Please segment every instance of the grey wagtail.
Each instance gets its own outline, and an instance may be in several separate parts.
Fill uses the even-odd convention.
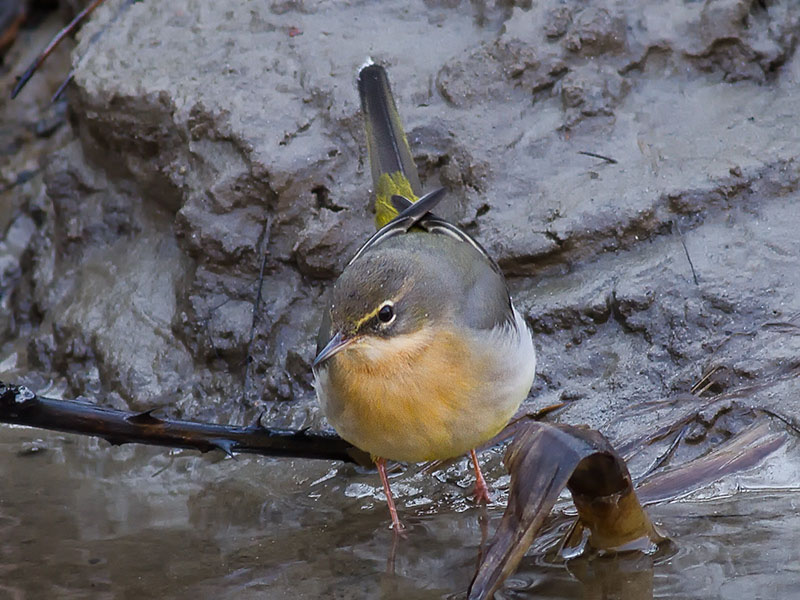
[[[370,63],[359,70],[358,83],[375,194],[377,233],[364,243],[335,282],[319,333],[317,353],[313,366],[317,396],[326,418],[342,438],[372,455],[380,474],[395,531],[402,530],[386,474],[385,461],[418,462],[451,458],[470,452],[476,475],[475,499],[487,502],[488,492],[474,449],[502,430],[529,392],[534,378],[536,359],[531,335],[522,316],[514,309],[504,277],[496,263],[472,237],[431,212],[444,193],[441,189],[419,197],[421,190],[418,173],[393,99],[385,69]]]

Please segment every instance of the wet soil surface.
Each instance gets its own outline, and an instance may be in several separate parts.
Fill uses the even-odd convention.
[[[247,422],[260,412],[273,425],[324,427],[311,389],[310,362],[325,290],[372,227],[365,153],[353,77],[367,56],[386,64],[426,189],[448,187],[446,215],[483,242],[507,273],[516,303],[534,330],[540,366],[527,409],[567,402],[551,419],[596,427],[618,444],[697,412],[672,461],[686,460],[729,438],[768,409],[795,421],[800,385],[792,375],[800,357],[799,209],[800,61],[796,54],[800,7],[793,1],[467,3],[463,2],[260,2],[198,0],[187,5],[107,0],[70,48],[61,50],[14,103],[6,100],[15,78],[63,21],[56,13],[23,30],[3,58],[0,89],[0,377],[52,396],[82,397],[123,408],[159,408],[170,415],[220,422]],[[474,568],[480,537],[477,511],[461,498],[471,482],[464,462],[435,477],[404,473],[393,481],[413,534],[398,547],[394,576],[384,575],[391,544],[375,475],[322,463],[210,458],[126,448],[46,433],[38,453],[35,432],[3,427],[0,501],[2,586],[34,596],[80,595],[216,595],[437,597],[463,592]],[[653,508],[676,539],[677,549],[654,560],[655,592],[674,597],[731,597],[768,584],[782,598],[796,579],[796,448],[791,446],[741,486],[756,492]],[[535,552],[507,589],[579,598],[581,576]],[[504,477],[497,450],[484,456],[500,496],[489,520],[501,514]],[[63,102],[48,104],[71,62],[76,74]],[[631,471],[643,472],[665,444],[636,456]],[[732,398],[705,408],[705,399],[721,393]],[[737,491],[729,480],[718,495]]]

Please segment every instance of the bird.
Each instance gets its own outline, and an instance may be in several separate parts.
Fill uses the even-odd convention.
[[[449,459],[470,453],[476,476],[475,497],[478,502],[489,502],[488,489],[474,449],[502,431],[531,390],[537,365],[532,335],[523,316],[514,307],[503,272],[482,246],[468,234],[433,212],[446,193],[441,188],[422,195],[420,180],[384,67],[370,61],[359,70],[357,79],[375,198],[376,233],[364,242],[333,284],[322,318],[312,370],[318,402],[329,423],[342,438],[370,455],[380,475],[395,533],[402,530],[386,472],[386,460],[410,463]]]

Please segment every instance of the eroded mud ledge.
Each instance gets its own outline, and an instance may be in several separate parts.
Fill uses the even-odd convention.
[[[662,400],[688,390],[709,366],[719,366],[716,391],[770,377],[796,360],[800,338],[761,325],[789,319],[800,307],[798,295],[798,126],[800,64],[795,57],[800,10],[793,2],[615,3],[545,2],[521,6],[436,2],[387,2],[376,15],[363,5],[302,2],[226,3],[198,0],[189,11],[155,2],[135,3],[110,23],[101,38],[89,43],[122,3],[110,0],[82,32],[72,60],[77,72],[69,94],[73,139],[47,161],[43,177],[4,202],[4,305],[0,328],[5,373],[40,390],[50,382],[72,395],[101,393],[134,410],[160,404],[179,415],[245,421],[265,398],[293,401],[269,405],[283,425],[318,424],[309,368],[323,291],[372,226],[353,73],[368,56],[387,64],[426,186],[448,186],[450,216],[482,241],[510,275],[515,296],[535,331],[541,367],[531,404],[571,401],[558,419],[608,429],[636,427],[628,409],[643,400]],[[252,345],[253,307],[264,252],[265,275]],[[773,391],[753,403],[788,402],[796,401]],[[577,152],[593,151],[616,159],[616,165]],[[397,25],[389,36],[379,34],[387,19]],[[695,285],[682,240],[698,276]]]

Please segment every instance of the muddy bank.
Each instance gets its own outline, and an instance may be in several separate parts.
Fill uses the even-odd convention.
[[[60,23],[56,14],[44,26],[25,30],[4,57],[0,88],[0,376],[51,395],[96,397],[118,407],[151,408],[196,419],[244,423],[262,410],[274,425],[323,425],[311,389],[310,362],[325,290],[373,226],[354,76],[368,55],[387,66],[426,189],[447,186],[446,213],[490,249],[509,277],[515,300],[534,330],[540,368],[528,407],[567,402],[551,419],[597,427],[616,441],[627,440],[700,409],[673,457],[676,462],[698,454],[760,417],[751,408],[798,414],[798,243],[800,63],[796,55],[800,7],[789,1],[467,3],[438,1],[366,3],[196,1],[185,7],[108,0],[81,32],[73,52],[62,52],[13,104],[5,99],[17,74]],[[295,592],[310,596],[345,585],[355,595],[377,585],[363,574],[383,570],[387,540],[376,477],[321,463],[231,462],[144,450],[116,449],[49,433],[38,441],[9,429],[2,444],[21,455],[3,471],[19,495],[0,518],[22,523],[8,547],[15,566],[28,564],[24,541],[52,528],[67,551],[63,573],[101,555],[100,584],[126,579],[116,555],[155,556],[157,546],[181,552],[188,531],[205,550],[197,564],[216,564],[207,589],[240,592],[254,572],[268,589],[292,589],[309,569],[328,574]],[[471,572],[478,524],[463,529],[464,491],[472,481],[461,463],[438,477],[409,473],[393,482],[402,509],[421,534],[399,570],[430,573],[430,553],[414,550],[440,539],[466,552],[442,553],[442,579],[378,580],[388,598],[407,589],[462,590]],[[711,492],[796,485],[797,450],[794,445],[757,473],[721,484]],[[734,544],[713,531],[710,550],[698,538],[680,564],[697,565],[713,550]],[[268,554],[279,539],[251,531],[276,525],[300,537],[285,553]],[[501,507],[507,482],[496,451],[483,455]],[[358,559],[344,563],[307,557],[304,547],[317,542]],[[47,106],[70,61],[76,73],[63,104]],[[647,468],[663,445],[633,459],[633,475]],[[794,497],[786,496],[771,513],[777,522]],[[68,507],[48,521],[50,497]],[[197,579],[197,572],[185,564],[175,580]],[[670,571],[678,589],[695,576]],[[751,589],[763,570],[744,566]],[[717,583],[734,578],[723,566],[715,572]],[[701,399],[722,394],[722,400],[703,410]],[[32,589],[26,577],[14,571],[21,589]],[[283,575],[285,560],[300,566]]]
[[[188,9],[110,0],[84,29],[72,58],[77,73],[68,94],[74,139],[45,161],[45,194],[36,199],[5,193],[6,315],[2,345],[5,373],[41,372],[68,394],[103,395],[116,404],[141,408],[160,404],[183,415],[244,419],[265,402],[294,423],[317,422],[308,370],[322,293],[372,226],[353,74],[368,55],[388,66],[426,187],[449,187],[449,215],[481,240],[499,259],[535,331],[542,367],[531,403],[571,400],[564,418],[598,424],[615,419],[635,399],[667,397],[698,378],[727,334],[789,317],[800,305],[796,292],[797,162],[798,61],[794,59],[800,10],[793,3],[715,2],[670,5],[546,3],[535,4],[386,3],[380,11],[353,5],[197,2]],[[796,338],[784,336],[777,351],[774,341],[743,338],[728,346],[731,358],[759,355],[759,367],[728,365],[729,386],[781,365],[796,348]],[[697,274],[696,285],[677,232],[681,231]],[[263,254],[262,305],[253,315]],[[586,150],[614,158],[616,164],[580,154]]]

